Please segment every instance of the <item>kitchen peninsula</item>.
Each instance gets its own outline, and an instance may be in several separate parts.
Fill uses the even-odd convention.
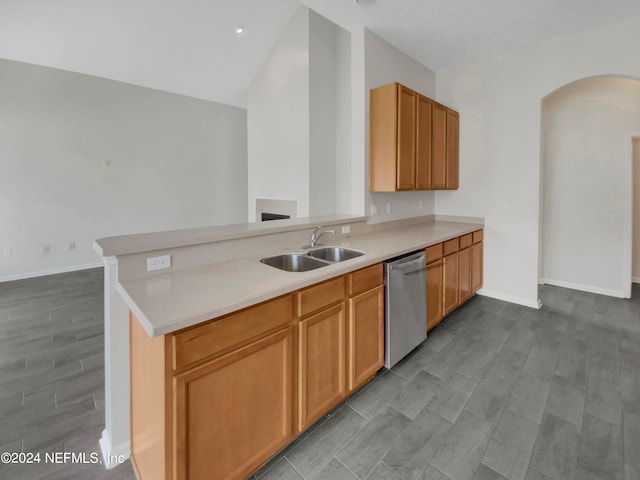
[[[471,240],[473,231],[481,234],[483,219],[429,216],[367,226],[365,217],[334,216],[315,218],[103,239],[96,242],[96,247],[104,257],[115,257],[117,280],[113,282],[131,314],[131,415],[132,459],[139,478],[186,479],[211,478],[245,478],[311,424],[366,382],[382,365],[380,346],[382,339],[382,260],[463,238]],[[360,250],[365,255],[305,272],[285,272],[259,262],[261,258],[284,252],[299,252],[315,226],[333,228],[337,234],[323,237],[323,243]],[[171,254],[171,268],[147,272],[147,259]],[[109,322],[125,323],[127,318],[111,318]],[[107,296],[118,295],[107,284]],[[456,282],[461,263],[456,260]]]

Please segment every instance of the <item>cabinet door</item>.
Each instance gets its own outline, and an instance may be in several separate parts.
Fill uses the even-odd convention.
[[[458,252],[456,252],[444,257],[443,262],[443,279],[444,283],[443,306],[445,316],[446,315],[459,305],[459,286],[458,275],[459,271],[458,256]]]
[[[441,259],[427,265],[426,275],[427,293],[427,314],[426,327],[428,331],[440,323],[443,317],[443,260]]]
[[[472,253],[471,258],[472,266],[471,270],[472,284],[472,292],[474,293],[478,291],[482,286],[483,276],[483,242],[479,242],[472,245]]]
[[[416,116],[417,120],[416,131],[416,189],[431,189],[431,165],[432,143],[432,108],[433,102],[428,98],[418,94],[417,101],[417,111]]]
[[[415,189],[415,168],[416,136],[416,107],[417,93],[401,85],[398,85],[398,134],[397,157],[397,190],[411,190]]]
[[[446,154],[447,144],[446,140],[447,128],[446,130],[447,111],[446,107],[434,101],[432,109],[432,168],[431,189],[444,189],[446,186]]]
[[[175,441],[178,480],[213,480],[233,478],[244,478],[287,443],[292,434],[292,328],[287,328],[224,356],[187,371],[174,377],[175,395],[174,403],[176,436]]]
[[[346,327],[345,302],[300,321],[299,330],[299,365],[298,398],[299,402],[298,411],[298,426],[300,431],[315,421],[343,399],[346,394],[346,343],[345,339]]]
[[[446,189],[457,189],[459,184],[459,113],[447,108],[446,123]]]
[[[472,286],[472,269],[471,260],[472,254],[471,245],[459,251],[459,286],[460,294],[459,303],[462,304],[468,300],[473,295]]]
[[[374,375],[382,366],[384,362],[384,285],[379,286],[349,299],[348,336],[349,382],[349,390],[352,391]]]

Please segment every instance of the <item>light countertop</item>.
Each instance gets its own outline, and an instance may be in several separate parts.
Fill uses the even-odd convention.
[[[339,242],[331,242],[326,245],[338,245],[352,248],[365,252],[363,256],[306,272],[288,272],[260,263],[261,258],[283,253],[283,249],[266,251],[261,254],[202,266],[120,283],[117,288],[147,333],[153,337],[177,331],[331,278],[483,228],[482,224],[436,221],[405,226],[344,238]]]

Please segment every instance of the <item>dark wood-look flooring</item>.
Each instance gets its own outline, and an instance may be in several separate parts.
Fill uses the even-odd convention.
[[[534,310],[478,296],[443,322],[420,347],[393,369],[382,372],[364,388],[308,430],[254,476],[263,480],[311,479],[344,480],[588,480],[592,479],[639,480],[640,472],[640,287],[635,284],[631,301],[553,287],[541,287],[542,310]],[[103,269],[97,269],[0,284],[0,452],[100,452],[98,442],[104,423]],[[99,465],[0,465],[0,479],[134,479],[129,461],[109,472]]]
[[[30,480],[41,479],[75,479],[124,480],[135,479],[130,462],[107,471],[102,465],[88,464],[55,464],[45,462],[45,452],[64,452],[85,453],[87,461],[92,462],[91,454],[96,454],[101,462],[102,456],[98,442],[104,425],[104,293],[103,268],[94,269],[4,283],[0,283],[0,452],[41,452],[41,463],[27,464],[0,464],[0,479]]]

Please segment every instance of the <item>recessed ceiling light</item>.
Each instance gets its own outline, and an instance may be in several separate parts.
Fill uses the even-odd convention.
[[[234,27],[234,29],[235,33],[239,35],[240,34],[244,33],[244,27],[242,25],[238,25]]]
[[[355,0],[355,2],[359,5],[365,6],[369,6],[375,4],[377,0]]]

